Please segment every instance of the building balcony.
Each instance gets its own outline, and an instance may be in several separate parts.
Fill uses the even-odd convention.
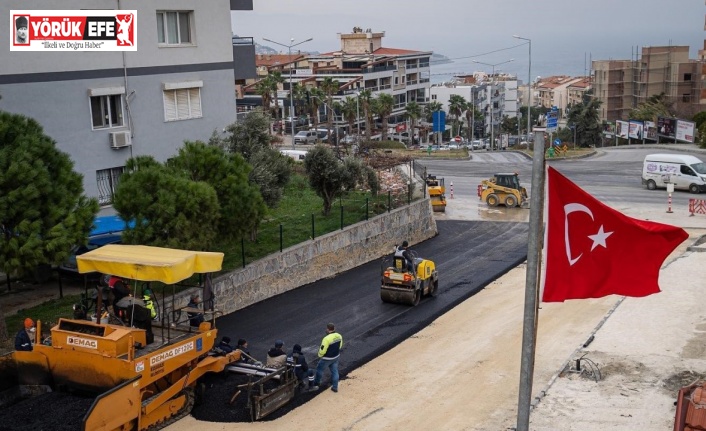
[[[393,65],[389,65],[391,66],[377,66],[370,68],[366,68],[362,70],[362,73],[373,73],[378,72],[393,71],[397,69],[397,67]]]

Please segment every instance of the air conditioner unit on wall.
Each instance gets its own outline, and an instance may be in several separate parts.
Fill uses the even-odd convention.
[[[123,148],[131,145],[131,135],[129,131],[123,131],[119,132],[110,132],[109,137],[111,148],[116,149]]]

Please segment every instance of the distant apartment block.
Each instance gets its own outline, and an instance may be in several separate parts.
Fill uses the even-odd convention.
[[[548,108],[557,107],[562,116],[566,116],[567,108],[573,104],[577,103],[581,103],[584,93],[591,88],[590,78],[586,77],[554,76],[540,79],[535,85],[535,94],[539,95],[536,105]]]
[[[592,62],[594,96],[601,101],[600,118],[605,121],[628,120],[630,111],[653,96],[664,93],[671,102],[680,117],[689,118],[706,108],[706,96],[704,92],[704,64],[689,58],[689,46],[657,46],[642,48],[640,57],[636,60],[598,60]]]
[[[101,0],[67,0],[52,4],[54,8],[69,10],[92,9],[118,9],[137,11],[137,52],[10,52],[6,45],[0,52],[0,109],[34,118],[57,143],[57,148],[69,154],[75,164],[75,170],[82,174],[86,193],[104,205],[110,205],[127,158],[148,154],[162,162],[174,156],[185,140],[207,140],[214,130],[221,130],[235,119],[234,74],[234,46],[232,42],[231,11],[252,10],[252,0],[213,0],[208,2],[156,0],[124,0],[120,2]],[[8,16],[11,9],[27,9],[27,1],[9,0],[2,5],[3,16]],[[11,34],[9,18],[0,21],[0,34]]]
[[[293,86],[299,84],[309,87],[319,86],[328,76],[339,82],[339,90],[334,97],[339,100],[348,96],[355,97],[361,90],[371,90],[373,97],[382,92],[392,95],[394,100],[394,107],[390,122],[402,120],[406,103],[413,101],[424,104],[427,100],[427,93],[430,86],[430,59],[432,52],[383,47],[384,32],[375,32],[355,27],[351,33],[339,34],[340,50],[315,55],[311,55],[301,58],[299,54],[259,55],[257,59],[259,78],[274,70],[281,71],[285,81],[281,86],[280,105],[287,113],[290,105],[285,101],[289,94],[291,73]],[[246,90],[255,95],[255,83],[247,85]],[[336,123],[346,123],[337,117]],[[322,110],[327,109],[321,105]]]

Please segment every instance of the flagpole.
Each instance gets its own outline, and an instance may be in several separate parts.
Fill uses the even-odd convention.
[[[538,287],[539,283],[543,236],[544,185],[545,179],[544,138],[544,128],[535,128],[532,174],[530,205],[530,214],[524,312],[520,378],[516,431],[529,431],[529,420],[531,404],[538,317],[539,291]]]

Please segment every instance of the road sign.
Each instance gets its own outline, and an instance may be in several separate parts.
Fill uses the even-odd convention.
[[[546,127],[548,132],[552,132],[556,130],[557,129],[558,121],[558,111],[553,110],[546,113]]]
[[[562,142],[560,139],[555,139],[553,143],[556,146],[561,146]]]
[[[435,111],[432,113],[433,123],[433,132],[444,132],[445,130],[445,119],[446,113],[443,111]]]

